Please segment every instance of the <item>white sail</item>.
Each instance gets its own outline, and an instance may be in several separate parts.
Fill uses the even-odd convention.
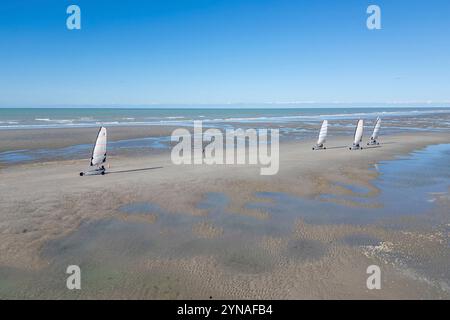
[[[326,140],[327,135],[328,121],[326,120],[324,120],[321,127],[318,140],[317,143],[317,145],[322,145]]]
[[[353,145],[358,145],[361,143],[363,134],[364,122],[361,118],[358,122],[355,132]]]
[[[381,125],[381,120],[382,119],[378,118],[377,119],[372,136],[371,135],[371,140],[376,140],[378,138]]]
[[[99,166],[106,161],[106,151],[107,137],[107,133],[106,128],[102,127],[101,127],[98,133],[98,134],[94,148],[92,154],[90,166]]]

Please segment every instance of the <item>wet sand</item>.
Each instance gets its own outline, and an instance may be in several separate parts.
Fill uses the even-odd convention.
[[[0,130],[0,152],[28,149],[42,149],[61,148],[79,144],[91,144],[95,140],[95,136],[99,130],[98,127],[87,127],[85,128],[65,128],[43,129],[20,129]],[[108,137],[109,141],[114,141],[141,138],[166,136],[170,136],[175,127],[165,126],[139,126],[117,127],[112,127],[108,129]]]
[[[441,133],[412,133],[407,135],[383,136],[381,146],[350,152],[347,147],[351,139],[340,137],[330,138],[325,151],[311,152],[312,141],[282,143],[280,147],[280,172],[274,176],[259,176],[259,166],[174,166],[168,153],[142,157],[111,156],[109,173],[104,176],[79,177],[78,172],[86,168],[86,160],[57,161],[3,167],[0,172],[0,298],[132,298],[145,299],[208,298],[345,299],[393,299],[450,299],[447,283],[422,274],[436,274],[436,279],[450,279],[448,272],[450,258],[448,244],[450,200],[444,196],[433,210],[418,218],[410,217],[375,218],[369,223],[345,221],[309,221],[301,205],[289,214],[264,209],[272,200],[261,195],[276,193],[313,201],[324,195],[349,195],[363,191],[369,199],[380,192],[371,182],[379,175],[370,168],[375,163],[402,155],[430,144],[449,143],[450,135]],[[82,272],[82,291],[65,290],[65,268],[71,264],[80,265]],[[366,289],[366,268],[374,263],[382,269],[382,290]],[[357,210],[365,204],[344,201],[343,205]],[[432,225],[426,223],[432,215],[441,217]],[[55,146],[56,142],[50,133],[45,143]],[[74,143],[69,133],[67,143]]]

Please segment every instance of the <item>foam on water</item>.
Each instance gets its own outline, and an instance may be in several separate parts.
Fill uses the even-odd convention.
[[[266,108],[262,107],[248,108],[209,108],[199,109],[193,108],[156,108],[152,109],[112,108],[6,108],[0,109],[0,129],[60,128],[65,127],[90,127],[102,125],[117,126],[150,125],[173,125],[180,126],[189,125],[194,120],[201,120],[207,123],[216,125],[230,123],[256,124],[261,123],[277,123],[282,124],[300,122],[320,122],[325,119],[332,120],[353,120],[361,118],[374,120],[379,116],[383,117],[389,124],[390,119],[401,118],[407,118],[417,120],[422,120],[437,117],[439,121],[447,118],[447,122],[443,121],[442,125],[446,127],[450,114],[450,109],[436,107],[420,108],[388,108],[384,107],[336,108],[323,107],[309,108]]]

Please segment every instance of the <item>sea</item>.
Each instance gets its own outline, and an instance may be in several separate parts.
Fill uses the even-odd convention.
[[[281,125],[286,124],[296,124],[300,127],[304,124],[316,123],[326,119],[333,125],[333,119],[338,123],[342,120],[353,120],[362,118],[372,120],[382,116],[384,123],[393,127],[397,126],[404,129],[416,129],[423,124],[427,125],[422,129],[450,129],[450,107],[365,107],[361,108],[355,107],[342,108],[332,107],[297,108],[206,108],[192,108],[0,108],[0,130],[19,129],[59,128],[109,126],[164,125],[184,126],[191,125],[193,120],[201,120],[206,124],[217,126],[231,123],[258,124],[272,123]]]

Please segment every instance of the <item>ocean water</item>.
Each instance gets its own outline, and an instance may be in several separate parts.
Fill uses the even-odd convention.
[[[441,107],[419,108],[374,108],[337,108],[318,107],[314,108],[229,108],[225,109],[213,108],[165,108],[141,109],[117,108],[0,108],[0,130],[11,129],[82,127],[113,126],[152,125],[192,125],[192,120],[201,120],[206,124],[215,125],[235,123],[252,124],[270,123],[283,124],[298,123],[300,127],[309,124],[315,124],[325,119],[333,120],[337,123],[343,120],[353,120],[361,118],[372,120],[379,116],[392,126],[402,128],[415,127],[419,124],[423,124],[431,128],[450,128],[450,108]],[[434,121],[438,123],[429,124]]]

